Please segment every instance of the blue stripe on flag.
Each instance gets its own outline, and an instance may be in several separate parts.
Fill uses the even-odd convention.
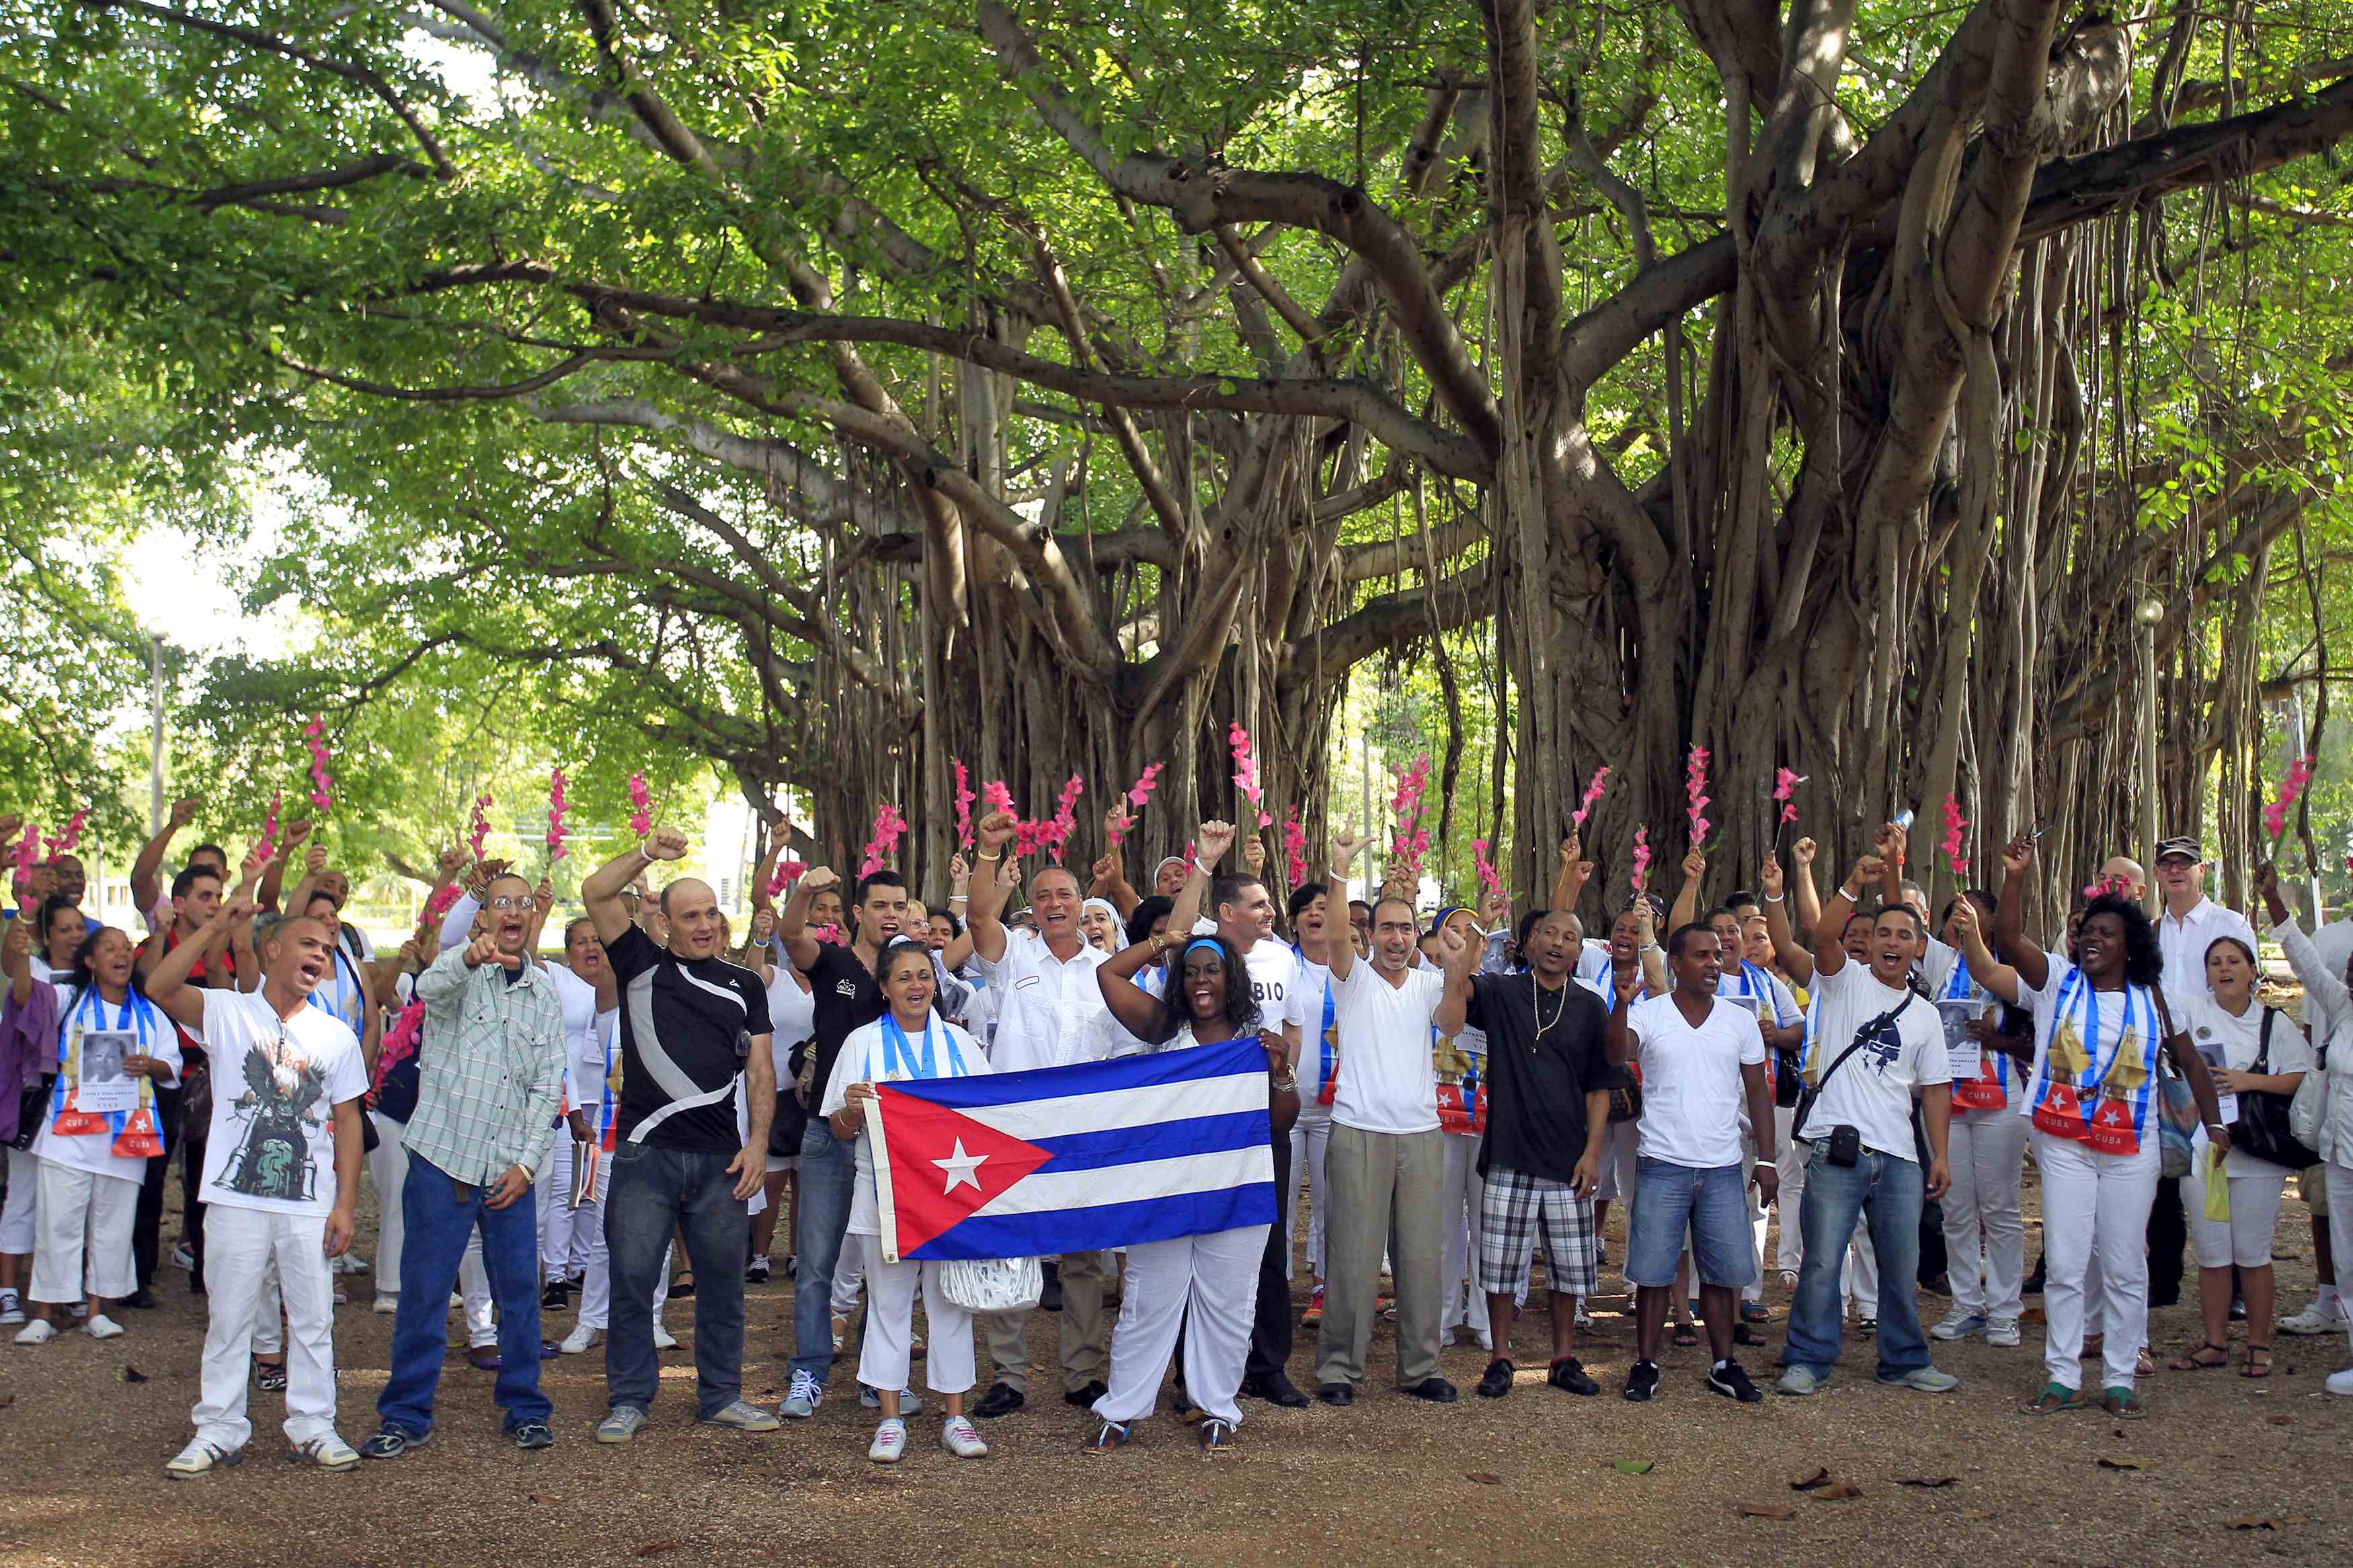
[[[895,1083],[892,1088],[954,1110],[964,1110],[1071,1095],[1094,1094],[1229,1077],[1246,1072],[1266,1073],[1266,1051],[1257,1036],[1248,1036],[1226,1042],[1120,1058],[998,1074]]]
[[[969,1217],[904,1257],[909,1259],[932,1260],[1034,1257],[1107,1248],[1276,1222],[1277,1204],[1272,1182],[1154,1199],[1018,1215]]]
[[[1256,1147],[1268,1142],[1269,1117],[1263,1110],[1253,1110],[1033,1140],[1034,1146],[1050,1152],[1054,1159],[1039,1168],[1035,1174],[1107,1167]]]

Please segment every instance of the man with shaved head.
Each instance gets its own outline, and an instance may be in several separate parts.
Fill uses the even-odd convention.
[[[470,942],[448,948],[416,979],[416,995],[425,1004],[417,1108],[402,1136],[409,1160],[401,1193],[404,1236],[390,1372],[378,1403],[379,1430],[360,1446],[363,1458],[396,1459],[427,1441],[433,1428],[435,1394],[447,1344],[447,1307],[470,1237],[478,1229],[501,1328],[496,1401],[505,1412],[504,1429],[519,1448],[552,1446],[551,1403],[540,1387],[541,1327],[535,1177],[544,1163],[564,1095],[565,1052],[561,1004],[553,985],[525,952],[538,900],[529,882],[504,871],[489,879]]]
[[[776,1431],[779,1418],[741,1398],[744,1319],[743,1274],[750,1237],[749,1199],[762,1188],[776,1097],[771,1022],[765,987],[757,973],[721,958],[723,921],[712,888],[699,878],[679,877],[658,895],[669,939],[663,949],[631,921],[621,894],[649,863],[681,859],[688,842],[677,829],[662,828],[586,879],[581,892],[620,990],[622,1081],[615,1118],[616,1146],[603,1222],[612,1285],[607,1360],[608,1414],[596,1433],[600,1443],[628,1443],[647,1420],[660,1376],[653,1337],[654,1298],[672,1234],[681,1234],[699,1287],[694,1297],[698,1420],[743,1431]]]

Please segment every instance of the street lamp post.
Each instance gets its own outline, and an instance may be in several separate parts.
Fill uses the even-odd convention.
[[[2153,867],[2158,833],[2158,784],[2157,732],[2158,716],[2155,646],[2156,631],[2164,616],[2163,605],[2152,599],[2143,601],[2136,609],[2136,626],[2141,680],[2141,778],[2139,825],[2141,852]],[[2152,912],[2158,908],[2158,889],[2152,876],[2145,893]]]

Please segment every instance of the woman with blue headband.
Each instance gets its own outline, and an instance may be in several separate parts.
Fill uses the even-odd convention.
[[[1113,1342],[1110,1390],[1092,1405],[1100,1425],[1086,1447],[1092,1453],[1111,1453],[1133,1440],[1133,1423],[1151,1412],[1182,1331],[1184,1362],[1181,1382],[1187,1401],[1204,1412],[1198,1440],[1206,1455],[1229,1453],[1242,1418],[1238,1403],[1254,1318],[1259,1270],[1270,1227],[1262,1224],[1129,1247],[1126,1289]],[[1212,1044],[1257,1034],[1261,1023],[1240,956],[1219,936],[1187,936],[1165,931],[1127,947],[1095,972],[1112,1016],[1148,1051]],[[1271,1133],[1285,1138],[1298,1113],[1297,1086],[1279,1036],[1268,1045]],[[1182,949],[1161,997],[1134,984],[1137,973],[1171,949]]]

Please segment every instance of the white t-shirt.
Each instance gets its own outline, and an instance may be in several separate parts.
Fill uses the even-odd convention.
[[[1286,1026],[1297,1026],[1303,1049],[1309,1033],[1308,995],[1310,988],[1298,954],[1283,942],[1270,938],[1257,941],[1243,956],[1260,1013],[1259,1026],[1263,1035],[1280,1037]],[[1320,996],[1316,1021],[1320,1022]]]
[[[1335,1123],[1366,1131],[1405,1135],[1439,1128],[1431,1029],[1433,1015],[1443,998],[1445,984],[1442,972],[1409,967],[1395,985],[1369,961],[1356,959],[1344,976],[1335,974],[1331,979],[1342,1064],[1331,1114]]]
[[[363,1097],[369,1084],[356,1037],[339,1018],[311,1004],[283,1021],[261,994],[206,988],[201,1030],[195,1031],[211,1055],[214,1098],[200,1196],[207,1204],[279,1213],[325,1216],[338,1197],[332,1107]]]
[[[2185,999],[2176,1021],[2211,1068],[2218,1067],[2238,1071],[2252,1070],[2262,1047],[2261,1027],[2264,1008],[2252,1002],[2243,1015],[2232,1015],[2207,992]],[[2313,1060],[2307,1037],[2284,1011],[2274,1018],[2265,1070],[2273,1075],[2311,1071]],[[2254,1156],[2234,1147],[2225,1158],[2226,1173],[2236,1176],[2291,1174],[2286,1167]],[[2227,1129],[2239,1115],[2238,1096],[2219,1093],[2220,1119]],[[2192,1141],[2201,1145],[2207,1135],[2201,1124]]]
[[[1810,1142],[1826,1141],[1834,1126],[1854,1125],[1863,1149],[1917,1163],[1911,1117],[1914,1089],[1951,1080],[1942,1021],[1936,1006],[1915,994],[1883,985],[1865,965],[1850,959],[1831,973],[1818,969],[1811,995],[1819,1046],[1819,1071],[1826,1072],[1854,1042],[1858,1031],[1880,1015],[1901,1006],[1902,1011],[1830,1076],[1801,1131]]]
[[[976,952],[975,962],[988,988],[997,993],[991,1060],[996,1070],[1008,1071],[1066,1065],[1099,1058],[1106,1039],[1099,1019],[1107,1012],[1093,971],[1107,960],[1103,952],[1082,942],[1071,959],[1057,959],[1041,934],[1008,928],[1002,956],[992,962]]]
[[[61,1136],[55,1131],[71,1087],[89,1082],[94,1102],[100,1092],[138,1091],[135,1079],[126,1086],[119,1065],[123,1056],[144,1053],[168,1064],[172,1073],[163,1082],[175,1081],[183,1062],[174,1020],[133,992],[121,1005],[108,1003],[94,990],[85,1001],[79,987],[61,982],[54,984],[60,1028],[59,1069],[46,1117],[30,1152],[40,1159],[132,1183],[143,1183],[148,1163],[144,1156],[113,1154],[111,1131]],[[153,1110],[152,1079],[140,1099]]]
[[[887,1079],[887,1054],[881,1019],[860,1026],[846,1036],[816,1111],[827,1119],[847,1104],[847,1089],[859,1082],[881,1083]],[[927,1031],[936,1078],[976,1076],[993,1071],[991,1062],[970,1035],[960,1026],[934,1016]],[[879,1205],[871,1143],[872,1123],[871,1113],[855,1139],[855,1181],[847,1234],[879,1235]],[[927,1043],[922,1036],[909,1036],[908,1046],[920,1060]]]
[[[1647,998],[1630,1005],[1626,1025],[1638,1045],[1644,1107],[1639,1121],[1638,1155],[1691,1168],[1712,1169],[1741,1163],[1740,1127],[1746,1097],[1741,1068],[1764,1063],[1767,1052],[1751,1008],[1719,996],[1697,1028],[1687,1023],[1672,994]]]
[[[794,1080],[788,1067],[789,1055],[797,1045],[812,1037],[814,1030],[814,991],[788,961],[774,964],[766,992],[772,1027],[772,1056],[778,1086],[789,1089]]]

